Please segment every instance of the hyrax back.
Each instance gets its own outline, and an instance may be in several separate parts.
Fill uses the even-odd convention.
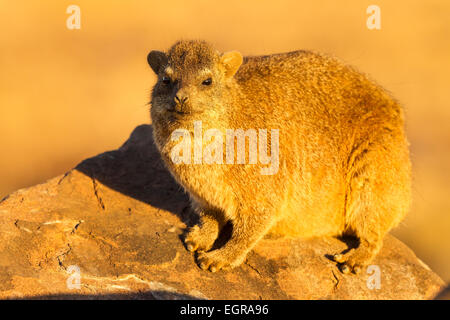
[[[239,52],[219,53],[207,43],[200,41],[179,41],[166,53],[152,50],[147,60],[159,79],[152,92],[151,111],[155,141],[167,166],[173,175],[189,194],[194,208],[201,217],[201,222],[189,230],[184,243],[190,251],[198,251],[198,262],[202,268],[214,271],[239,265],[257,242],[267,233],[300,237],[354,235],[359,239],[359,246],[345,254],[336,254],[335,258],[344,273],[358,272],[373,259],[380,249],[385,234],[400,222],[408,210],[410,202],[410,164],[402,110],[398,103],[381,88],[365,76],[335,59],[307,51],[299,51],[275,55],[243,58]],[[211,250],[223,226],[229,221],[233,227],[231,238],[222,248]],[[246,142],[239,148],[239,138],[227,140],[230,132],[242,128],[240,137]],[[252,139],[257,137],[257,149],[252,149]],[[243,145],[246,159],[238,158]],[[268,150],[265,159],[261,153],[265,146]]]

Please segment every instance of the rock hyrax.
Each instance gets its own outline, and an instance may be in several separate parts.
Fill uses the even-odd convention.
[[[359,239],[359,246],[345,253],[332,253],[344,273],[357,273],[370,262],[379,251],[385,234],[402,220],[410,206],[411,169],[402,108],[384,89],[353,68],[334,58],[308,51],[298,51],[271,55],[243,57],[238,51],[220,53],[205,41],[178,41],[167,52],[151,51],[147,61],[158,77],[151,96],[151,115],[155,142],[168,169],[189,195],[194,209],[200,215],[200,222],[189,230],[185,238],[187,250],[197,251],[197,260],[201,269],[213,271],[239,266],[258,241],[268,233],[291,237],[306,237],[350,235]],[[231,238],[221,247],[213,250],[213,245],[222,229],[228,223],[232,224]]]

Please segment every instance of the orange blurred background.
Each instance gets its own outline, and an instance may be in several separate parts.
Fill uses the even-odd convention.
[[[410,215],[394,233],[405,242],[446,281],[450,280],[450,105],[450,1],[331,1],[269,1],[263,0],[193,1],[89,1],[85,0],[63,1],[0,1],[0,197],[19,188],[30,186],[67,171],[83,159],[120,146],[137,125],[150,122],[147,101],[155,78],[146,62],[146,55],[152,49],[166,50],[177,39],[199,38],[211,41],[220,51],[239,50],[245,55],[265,54],[302,49],[311,49],[335,55],[370,74],[405,105],[414,171],[414,204]],[[81,10],[81,30],[69,30],[66,26],[67,6],[77,4]],[[366,9],[371,3],[381,7],[381,30],[368,30]]]

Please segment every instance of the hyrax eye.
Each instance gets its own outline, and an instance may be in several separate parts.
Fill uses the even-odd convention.
[[[207,79],[202,82],[202,85],[208,86],[212,84],[212,79],[210,78]]]
[[[172,82],[171,81],[169,77],[164,76],[162,79],[163,84],[168,85]]]

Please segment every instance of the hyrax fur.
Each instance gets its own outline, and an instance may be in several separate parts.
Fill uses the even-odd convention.
[[[193,207],[200,216],[200,223],[189,230],[185,239],[187,249],[198,253],[197,260],[201,269],[213,271],[235,267],[243,262],[247,254],[263,236],[269,233],[292,237],[305,237],[350,235],[359,238],[359,246],[345,253],[335,253],[334,258],[344,273],[357,273],[373,259],[379,251],[385,234],[402,220],[410,206],[411,169],[402,108],[385,90],[354,69],[333,58],[307,51],[300,51],[262,56],[243,57],[239,52],[220,53],[205,41],[179,41],[166,52],[152,51],[148,56],[148,62],[158,77],[151,99],[151,115],[155,142],[168,169],[190,196]],[[261,168],[269,165],[254,163],[227,163],[223,152],[223,163],[206,162],[174,163],[173,151],[180,142],[171,135],[178,129],[183,129],[193,138],[195,121],[202,121],[201,134],[210,128],[224,133],[229,129],[242,129],[245,133],[245,156],[249,159],[249,131],[258,129],[279,130],[279,165],[275,174],[262,174]],[[220,248],[211,250],[222,228],[227,222],[232,224],[231,238]],[[192,149],[205,147],[210,141],[204,138],[200,146],[192,144]],[[275,142],[268,138],[268,148]],[[190,158],[194,152],[189,151],[185,156]]]

